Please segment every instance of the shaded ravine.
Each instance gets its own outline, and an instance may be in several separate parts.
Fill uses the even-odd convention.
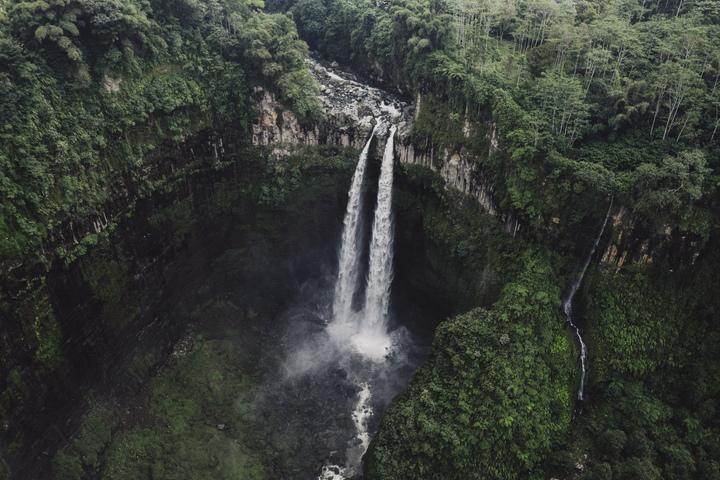
[[[605,230],[611,211],[613,203],[613,197],[611,197],[609,206],[600,230],[594,241],[592,246],[585,259],[577,276],[571,284],[565,297],[562,302],[562,309],[565,315],[567,324],[574,330],[580,346],[580,353],[581,375],[580,382],[577,393],[577,400],[582,402],[585,398],[584,391],[587,373],[587,361],[588,353],[587,346],[582,336],[582,330],[575,322],[573,315],[573,303],[575,296],[581,285],[585,274],[590,264]]]

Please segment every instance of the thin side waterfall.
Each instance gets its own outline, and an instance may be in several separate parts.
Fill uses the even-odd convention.
[[[562,303],[562,308],[566,317],[566,321],[575,332],[581,349],[580,355],[581,371],[581,376],[580,383],[577,395],[577,400],[584,401],[584,390],[587,371],[587,347],[581,335],[581,330],[575,323],[573,319],[573,300],[582,283],[584,276],[598,246],[607,224],[611,212],[613,201],[613,197],[611,197],[608,209],[600,230],[594,241],[592,247],[587,256],[577,277],[570,286],[569,290]]]
[[[372,238],[370,247],[368,280],[365,303],[365,326],[383,331],[386,323],[389,304],[390,287],[393,279],[393,232],[392,201],[394,154],[394,138],[396,127],[392,125],[390,129],[383,156],[379,181],[377,203],[372,231]]]
[[[344,321],[350,317],[352,310],[352,300],[358,284],[360,253],[359,249],[360,235],[360,223],[362,216],[362,209],[363,185],[369,150],[372,141],[380,122],[378,122],[373,130],[360,155],[353,177],[349,193],[344,222],[339,259],[338,276],[335,286],[333,305],[333,321]]]

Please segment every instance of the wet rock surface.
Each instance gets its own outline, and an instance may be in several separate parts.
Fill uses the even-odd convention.
[[[255,91],[255,99],[260,114],[253,124],[253,145],[305,145],[332,144],[361,148],[378,120],[398,125],[401,136],[409,131],[414,113],[413,107],[395,95],[380,89],[367,85],[351,73],[339,69],[319,60],[308,59],[308,68],[319,84],[319,100],[323,109],[322,119],[304,126],[290,110],[277,100],[271,92],[258,87]],[[387,126],[377,133],[381,137],[387,136]]]
[[[305,145],[330,144],[362,148],[377,121],[382,121],[385,125],[376,132],[379,139],[375,147],[375,156],[379,158],[390,125],[397,125],[395,148],[396,158],[400,163],[423,166],[436,172],[445,180],[448,186],[475,198],[487,213],[495,216],[499,211],[493,199],[493,186],[483,174],[475,157],[462,148],[455,150],[436,148],[432,145],[419,146],[413,143],[411,135],[414,120],[423,104],[423,98],[419,93],[412,103],[395,94],[373,86],[346,69],[317,59],[308,59],[308,68],[319,84],[319,99],[323,108],[323,119],[309,125],[304,125],[280,102],[268,90],[256,89],[255,96],[260,114],[253,124],[253,141],[254,145],[275,146],[275,152],[280,155],[289,154],[293,147]],[[495,155],[499,148],[497,131],[493,124],[487,129],[488,156]],[[478,132],[467,121],[463,133],[468,138]],[[516,229],[518,225],[510,225],[510,229]]]

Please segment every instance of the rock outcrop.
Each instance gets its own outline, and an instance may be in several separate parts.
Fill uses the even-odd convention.
[[[327,144],[362,147],[378,119],[401,126],[409,123],[412,119],[412,110],[410,106],[392,94],[359,82],[351,74],[337,71],[315,60],[308,60],[309,69],[320,85],[319,99],[323,108],[323,115],[321,119],[309,125],[302,124],[296,117],[293,112],[288,109],[269,92],[259,87],[255,89],[254,95],[259,115],[253,123],[252,143],[256,145],[280,145],[291,146]]]
[[[269,92],[257,87],[254,94],[259,114],[253,125],[252,144],[272,147],[277,155],[288,155],[294,148],[305,145],[331,144],[362,148],[376,121],[380,120],[397,126],[395,145],[396,157],[401,164],[418,165],[434,171],[444,179],[447,186],[474,198],[487,213],[499,217],[508,233],[514,236],[522,226],[512,211],[502,211],[498,206],[493,181],[481,167],[476,151],[472,153],[463,147],[441,148],[431,144],[421,145],[412,136],[413,124],[427,101],[419,92],[411,103],[390,92],[368,85],[351,73],[343,70],[335,63],[330,64],[310,59],[307,65],[320,86],[319,99],[323,107],[324,114],[321,119],[308,125],[299,121],[296,116]],[[677,255],[681,263],[693,262],[697,258],[698,244],[675,231],[652,231],[640,224],[626,208],[618,206],[613,213],[606,246],[601,253],[601,262],[617,270],[630,263],[650,264],[658,256]],[[487,159],[497,154],[502,148],[496,125],[489,121],[479,125],[466,120],[462,126],[463,136],[471,143],[477,144],[480,136],[484,136],[483,142],[487,147]],[[560,221],[558,216],[547,230],[558,229]],[[381,156],[384,141],[379,141],[375,157]],[[381,129],[376,135],[382,139],[387,135],[387,129]]]
[[[600,258],[601,263],[617,271],[627,265],[647,265],[655,263],[657,259],[662,259],[663,263],[671,269],[679,268],[684,265],[694,265],[701,253],[706,243],[700,236],[685,232],[670,225],[658,226],[649,225],[630,210],[624,206],[620,206],[611,217],[611,233],[607,241],[607,245]]]
[[[400,163],[418,165],[431,169],[445,179],[447,185],[476,199],[486,212],[495,215],[499,212],[493,198],[493,187],[479,168],[475,158],[463,150],[453,151],[446,149],[437,152],[433,146],[418,148],[411,140],[412,125],[423,102],[421,95],[417,95],[414,104],[410,104],[391,93],[362,83],[353,74],[340,70],[337,64],[325,64],[315,60],[308,60],[310,70],[320,86],[320,99],[324,112],[323,119],[310,125],[303,125],[296,116],[269,92],[261,88],[255,89],[255,99],[259,114],[253,124],[252,144],[263,146],[275,146],[278,154],[288,153],[295,146],[329,144],[362,148],[377,119],[397,125],[396,156]],[[487,141],[490,156],[498,150],[498,137],[494,125],[490,125]],[[474,130],[468,122],[463,131],[466,136],[472,135]],[[510,221],[512,231],[517,232],[517,222]],[[386,131],[380,131],[378,137],[386,136]]]
[[[476,199],[488,214],[497,215],[498,211],[493,199],[493,185],[488,181],[479,167],[474,156],[461,149],[454,151],[444,148],[439,152],[432,147],[422,150],[417,149],[409,139],[409,131],[404,136],[400,138],[396,150],[400,162],[404,164],[412,164],[426,167],[439,174],[445,181],[447,185]],[[418,95],[418,102],[422,101]]]

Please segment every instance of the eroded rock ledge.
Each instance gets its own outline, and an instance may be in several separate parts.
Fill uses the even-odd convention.
[[[512,212],[501,210],[495,198],[495,186],[481,167],[477,152],[472,153],[461,147],[452,149],[435,147],[429,142],[423,145],[412,134],[413,124],[425,102],[419,93],[412,102],[384,90],[369,85],[350,72],[343,70],[338,64],[309,59],[307,65],[320,86],[319,96],[324,113],[321,119],[310,124],[302,124],[297,117],[267,90],[256,88],[254,98],[259,114],[252,126],[252,144],[262,146],[271,146],[277,155],[286,155],[299,146],[325,144],[349,146],[361,149],[378,119],[397,125],[395,148],[398,161],[403,164],[423,166],[437,173],[444,179],[446,186],[476,199],[484,211],[499,218],[508,233],[514,236],[520,230],[521,224]],[[681,257],[692,262],[697,258],[698,245],[675,231],[655,232],[647,231],[625,207],[618,205],[612,213],[612,227],[606,235],[606,245],[597,255],[601,262],[617,270],[630,263],[648,264],[668,250],[674,250]],[[463,137],[470,143],[485,145],[487,159],[497,155],[502,147],[496,125],[490,121],[480,126],[466,120],[462,130]],[[386,127],[376,134],[383,139],[387,134]],[[549,230],[561,228],[556,222],[548,226]],[[382,149],[383,141],[376,148]]]
[[[320,121],[310,125],[305,125],[267,90],[255,88],[255,101],[259,114],[253,123],[252,134],[252,144],[262,146],[273,146],[278,155],[288,154],[294,147],[306,145],[331,144],[361,148],[378,119],[397,125],[396,156],[401,163],[424,166],[438,173],[445,181],[448,186],[475,198],[488,214],[495,215],[499,212],[493,198],[493,189],[480,170],[473,156],[463,151],[436,150],[432,147],[419,148],[411,142],[411,132],[414,119],[422,104],[422,98],[419,94],[413,103],[409,103],[393,94],[363,83],[350,73],[340,70],[337,64],[326,64],[310,58],[308,67],[320,85],[319,98],[323,106],[324,116]],[[497,131],[492,127],[486,136],[490,156],[498,149]],[[463,133],[468,137],[474,133],[472,126],[467,125]],[[377,132],[380,137],[386,137],[386,128]],[[517,222],[511,223],[510,230],[518,230]]]

